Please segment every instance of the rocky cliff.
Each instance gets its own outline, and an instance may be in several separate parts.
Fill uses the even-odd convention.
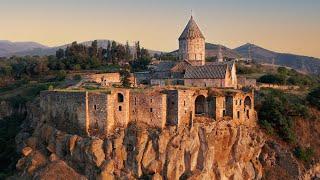
[[[23,155],[16,165],[18,172],[11,179],[136,179],[140,178],[145,179],[270,179],[307,179],[318,175],[318,166],[313,167],[308,170],[302,169],[298,161],[293,157],[292,153],[280,145],[269,139],[256,127],[249,127],[242,125],[237,125],[229,121],[223,121],[208,123],[196,123],[191,127],[178,128],[174,127],[168,127],[164,129],[153,129],[144,124],[132,123],[125,129],[117,129],[114,134],[104,137],[82,137],[78,135],[63,132],[39,120],[37,106],[29,106],[29,115],[23,126],[23,131],[16,137],[17,149]]]
[[[131,124],[127,129],[121,130],[109,137],[103,139],[92,137],[81,137],[77,135],[67,134],[44,124],[35,131],[31,137],[27,138],[24,142],[25,146],[21,150],[24,156],[18,161],[17,166],[19,171],[19,176],[26,177],[37,177],[41,179],[47,179],[48,175],[59,176],[73,174],[76,179],[80,178],[97,179],[122,178],[126,177],[130,179],[148,177],[158,179],[177,179],[181,178],[210,179],[240,178],[241,179],[258,179],[262,177],[262,167],[258,159],[262,147],[264,142],[259,133],[252,129],[242,126],[236,126],[227,122],[219,122],[210,124],[196,124],[190,128],[175,129],[174,127],[161,130],[155,129],[151,129],[141,124]]]

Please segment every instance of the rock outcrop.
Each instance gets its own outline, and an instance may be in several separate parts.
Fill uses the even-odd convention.
[[[260,179],[262,176],[262,167],[258,158],[264,142],[262,134],[253,128],[240,125],[240,126],[227,121],[209,123],[195,123],[193,127],[187,127],[178,129],[171,127],[162,130],[149,128],[144,124],[138,124],[132,123],[125,129],[119,129],[111,136],[102,139],[95,137],[82,137],[65,133],[45,124],[37,127],[32,136],[24,140],[25,147],[22,150],[25,156],[20,159],[17,165],[20,177],[31,177],[39,179],[58,178],[64,174],[68,177],[77,177],[77,179],[109,179],[124,178],[133,179],[137,178],[170,179],[188,178],[195,179]],[[36,144],[31,147],[26,143],[31,141]]]

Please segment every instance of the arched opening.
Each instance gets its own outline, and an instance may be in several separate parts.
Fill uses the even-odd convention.
[[[195,114],[198,115],[205,115],[205,110],[206,100],[205,96],[201,95],[197,97],[195,101]]]
[[[244,101],[244,111],[246,112],[246,116],[248,120],[250,117],[250,109],[252,108],[252,104],[251,99],[249,96],[247,96]]]
[[[118,95],[118,102],[124,102],[124,96],[120,93],[118,93],[117,97]]]
[[[245,108],[246,107],[248,107],[250,110],[252,108],[252,104],[251,99],[249,96],[247,96],[244,101]]]

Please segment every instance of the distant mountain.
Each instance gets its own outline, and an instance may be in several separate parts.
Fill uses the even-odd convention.
[[[31,51],[35,49],[44,48],[48,48],[48,47],[38,43],[34,42],[13,42],[5,40],[0,40],[0,57],[9,56],[7,55],[13,54],[18,52],[27,51]]]
[[[37,47],[29,49],[21,50],[17,50],[13,52],[4,54],[2,56],[0,53],[0,57],[3,56],[14,56],[12,55],[19,56],[28,56],[26,55],[35,56],[40,56],[51,55],[55,55],[56,51],[59,49],[65,49],[72,44],[70,43],[71,44],[66,44],[61,46],[51,47],[47,47],[45,46],[41,47]],[[98,42],[98,47],[107,48],[109,40],[97,40]],[[88,46],[92,45],[92,41],[87,41],[79,43]],[[161,53],[161,51],[152,50],[148,49],[149,53],[152,55],[156,53]],[[132,45],[131,49],[133,53],[134,51],[134,47]],[[112,41],[111,39],[110,42]],[[1,50],[1,46],[0,48]]]
[[[268,50],[253,44],[248,43],[239,47],[234,49],[234,50],[240,54],[244,57],[248,58],[249,54],[249,50],[251,55],[255,62],[268,64],[272,64],[280,66],[284,66],[292,68],[303,72],[315,74],[320,74],[320,59],[312,57],[297,55],[285,53],[280,53]]]
[[[207,43],[205,44],[206,52],[206,57],[213,57],[217,56],[219,49],[219,45],[217,44]],[[239,53],[233,50],[222,45],[220,45],[221,47],[222,54],[224,57],[233,58],[239,58],[242,56]]]

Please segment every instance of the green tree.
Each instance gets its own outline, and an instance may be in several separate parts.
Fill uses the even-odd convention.
[[[130,74],[128,70],[125,69],[120,71],[121,79],[121,83],[123,87],[131,87]]]
[[[56,58],[58,59],[62,59],[64,56],[64,50],[60,48],[60,50],[59,48],[56,52]]]

